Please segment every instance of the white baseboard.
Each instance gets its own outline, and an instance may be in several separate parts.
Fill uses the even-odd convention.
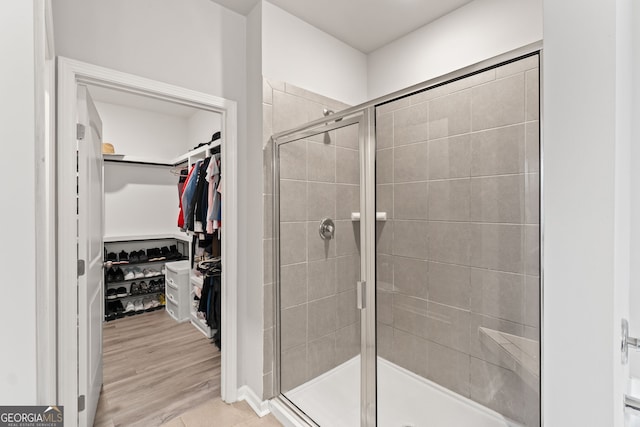
[[[302,421],[298,418],[276,398],[269,401],[270,408],[272,413],[281,424],[285,427],[308,427],[307,425],[302,423]]]
[[[247,402],[258,416],[262,417],[270,413],[270,406],[268,401],[262,401],[250,387],[243,385],[238,390],[237,397],[239,401],[243,400]]]

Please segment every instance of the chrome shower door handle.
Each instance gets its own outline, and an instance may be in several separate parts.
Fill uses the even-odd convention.
[[[622,319],[621,324],[621,360],[623,364],[628,364],[628,354],[629,348],[640,350],[640,339],[633,337],[629,337],[629,325],[627,319]]]
[[[332,219],[328,218],[323,218],[320,222],[319,233],[320,237],[324,240],[329,240],[334,237],[335,229],[335,225]]]

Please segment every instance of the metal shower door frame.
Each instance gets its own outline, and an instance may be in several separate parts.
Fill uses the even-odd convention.
[[[274,383],[275,399],[311,426],[318,425],[308,415],[301,410],[282,393],[280,380],[281,368],[280,263],[280,176],[279,147],[284,144],[353,125],[358,125],[358,134],[360,185],[360,279],[366,283],[364,301],[364,306],[361,310],[361,339],[360,352],[361,364],[360,387],[360,418],[362,427],[375,427],[377,415],[376,384],[376,325],[375,226],[375,110],[372,106],[351,112],[349,116],[327,117],[321,121],[312,122],[306,127],[297,128],[291,131],[278,134],[272,138],[273,144],[272,162],[273,170],[273,215],[274,295],[275,333],[274,360]]]

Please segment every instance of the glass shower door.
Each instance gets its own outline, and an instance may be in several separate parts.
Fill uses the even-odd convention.
[[[361,193],[363,135],[360,116],[303,131],[275,140],[274,164],[276,192],[275,205],[276,244],[276,309],[279,334],[276,352],[279,366],[279,392],[288,406],[309,421],[321,426],[350,427],[361,425],[361,312],[356,301],[358,284],[364,276],[361,252],[364,248],[361,229],[360,213],[364,212]]]
[[[377,329],[378,427],[394,427],[400,425],[435,427],[462,426],[487,427],[540,426],[540,365],[539,164],[538,55],[533,55],[376,107],[376,210],[387,212],[387,221],[377,223]]]

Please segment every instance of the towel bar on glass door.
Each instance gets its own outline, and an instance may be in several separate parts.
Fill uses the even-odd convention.
[[[376,220],[379,221],[386,221],[387,219],[387,213],[385,212],[376,212]],[[351,220],[354,221],[359,221],[360,219],[360,212],[352,212],[351,215]]]

